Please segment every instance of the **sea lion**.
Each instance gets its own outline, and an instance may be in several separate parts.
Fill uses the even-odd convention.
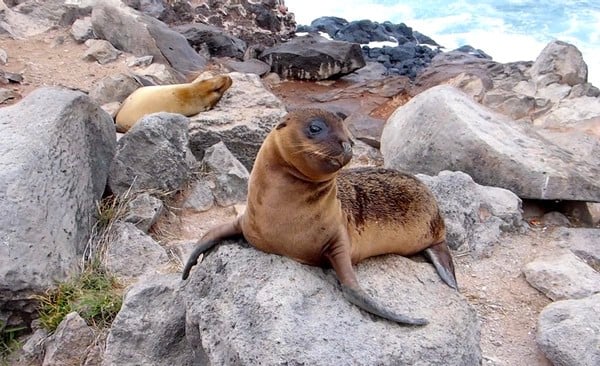
[[[241,235],[253,246],[263,251],[289,257],[306,264],[318,266],[331,265],[336,273],[345,296],[352,303],[375,315],[400,323],[419,325],[427,324],[427,320],[394,313],[374,301],[359,285],[352,264],[372,256],[393,253],[407,256],[423,251],[436,268],[441,278],[451,287],[457,288],[452,257],[445,241],[445,225],[433,195],[427,187],[413,176],[389,169],[377,168],[342,169],[352,158],[352,142],[342,119],[336,115],[319,109],[304,109],[290,112],[267,136],[258,153],[250,176],[246,212],[234,221],[217,226],[206,233],[190,256],[182,275],[184,281],[201,254],[224,239]]]
[[[200,80],[185,84],[146,86],[139,88],[125,99],[115,117],[117,132],[126,132],[143,116],[157,112],[165,112],[178,113],[187,116],[191,116],[210,109],[220,100],[224,93],[232,84],[232,79],[226,75],[222,75],[204,80]]]

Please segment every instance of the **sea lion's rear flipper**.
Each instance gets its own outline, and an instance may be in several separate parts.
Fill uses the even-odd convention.
[[[450,251],[445,241],[443,241],[424,250],[424,254],[433,264],[442,280],[451,287],[458,290],[458,288],[453,261]]]
[[[329,260],[333,267],[341,283],[344,296],[348,301],[357,306],[370,313],[378,316],[401,324],[416,325],[425,325],[429,323],[425,318],[415,318],[408,316],[395,313],[385,308],[369,296],[359,285],[351,262],[350,255],[348,250],[341,250],[331,249],[325,255]]]
[[[353,304],[368,312],[378,316],[401,324],[414,325],[424,325],[428,324],[428,320],[424,318],[416,318],[395,313],[385,308],[376,302],[360,287],[349,287],[343,284],[342,285],[342,290],[345,298]]]
[[[238,236],[242,234],[240,220],[239,218],[234,221],[217,226],[209,230],[202,238],[190,256],[184,268],[182,275],[182,279],[185,280],[188,278],[191,268],[197,264],[199,256],[207,251],[223,240],[233,237]]]

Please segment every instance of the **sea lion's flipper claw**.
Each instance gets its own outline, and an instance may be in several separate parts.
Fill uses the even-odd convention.
[[[458,290],[457,280],[456,279],[454,266],[451,254],[445,241],[431,246],[423,251],[428,259],[432,262],[442,280],[451,287]]]
[[[345,298],[353,304],[368,312],[378,316],[401,324],[416,325],[424,325],[428,324],[428,320],[423,318],[415,318],[408,316],[394,313],[384,308],[373,300],[364,290],[359,287],[355,288],[349,287],[342,284],[342,291]]]
[[[185,280],[188,278],[191,268],[197,264],[199,256],[212,248],[221,241],[242,234],[240,220],[239,218],[232,222],[220,225],[208,231],[199,242],[197,246],[190,256],[184,268],[182,275],[182,279]]]

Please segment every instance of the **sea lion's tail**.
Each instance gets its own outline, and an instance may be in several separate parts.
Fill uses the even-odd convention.
[[[219,243],[223,240],[241,235],[242,232],[239,218],[234,221],[217,226],[209,230],[202,238],[190,256],[184,268],[182,275],[182,279],[185,280],[188,278],[191,268],[197,264],[199,256]]]

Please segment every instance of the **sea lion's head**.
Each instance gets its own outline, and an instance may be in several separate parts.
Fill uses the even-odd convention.
[[[316,109],[298,109],[288,113],[282,122],[276,126],[274,132],[280,153],[286,162],[304,176],[313,181],[324,181],[333,178],[338,171],[349,162],[352,157],[352,149],[353,143],[341,116],[324,110]]]
[[[209,79],[197,80],[192,83],[194,92],[189,94],[189,99],[194,98],[197,100],[199,95],[201,97],[201,101],[205,104],[205,110],[209,110],[215,106],[221,98],[225,92],[232,84],[232,79],[227,75],[218,75],[220,76],[213,77]]]

